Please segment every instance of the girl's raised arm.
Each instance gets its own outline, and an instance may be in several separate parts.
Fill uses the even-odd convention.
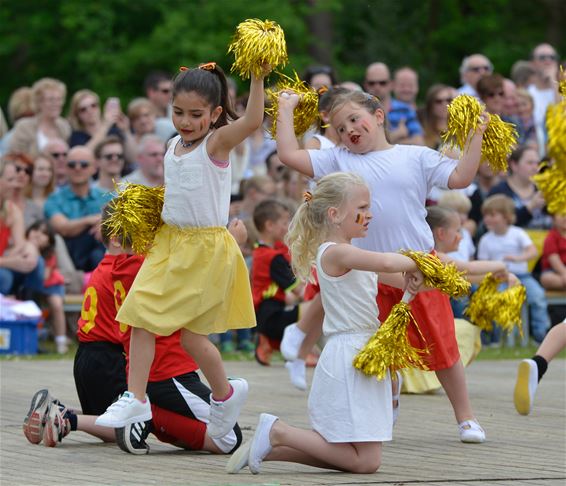
[[[313,168],[308,151],[300,149],[294,130],[293,117],[293,112],[299,101],[299,96],[296,94],[291,94],[283,92],[279,97],[276,139],[278,155],[283,164],[309,177],[314,177]]]

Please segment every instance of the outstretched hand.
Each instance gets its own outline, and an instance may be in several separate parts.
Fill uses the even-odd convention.
[[[300,96],[293,91],[289,90],[284,90],[279,93],[279,100],[278,98],[279,106],[279,110],[286,109],[293,111],[298,104],[300,100]]]

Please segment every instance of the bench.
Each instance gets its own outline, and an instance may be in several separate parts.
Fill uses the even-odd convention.
[[[83,299],[83,294],[66,294],[64,300],[64,306],[63,306],[65,313],[77,312],[81,312],[82,305]]]

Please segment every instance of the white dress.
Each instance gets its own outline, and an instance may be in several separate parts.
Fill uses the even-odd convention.
[[[316,263],[322,301],[325,312],[323,328],[327,341],[316,367],[308,402],[309,414],[312,428],[320,434],[329,442],[379,442],[392,440],[392,397],[390,375],[380,382],[374,377],[368,377],[353,367],[352,362],[355,356],[379,327],[376,299],[377,287],[377,274],[370,272],[352,270],[339,277],[328,276],[323,270],[320,261],[325,249],[336,243],[326,242],[319,247]]]

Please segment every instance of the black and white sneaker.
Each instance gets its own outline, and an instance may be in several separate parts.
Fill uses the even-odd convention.
[[[115,429],[117,444],[124,451],[133,454],[148,454],[150,450],[149,446],[145,441],[150,432],[151,421],[147,421],[145,422],[140,422],[129,424],[124,427],[118,428]]]
[[[33,444],[39,444],[43,439],[44,430],[47,417],[53,399],[50,395],[47,389],[42,389],[35,393],[31,401],[30,409],[24,419],[23,430],[25,437]]]

